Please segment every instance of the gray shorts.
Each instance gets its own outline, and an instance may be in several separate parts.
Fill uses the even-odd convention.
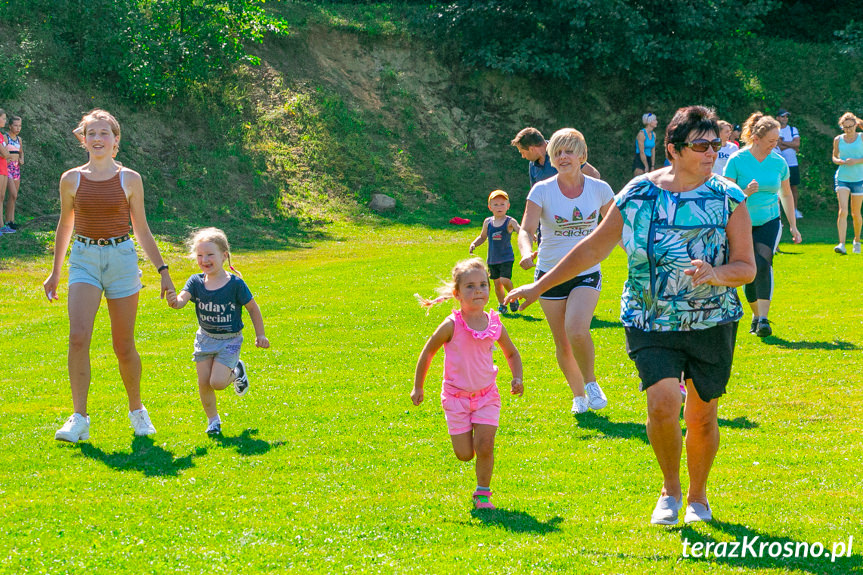
[[[243,339],[241,333],[225,334],[210,334],[199,329],[195,336],[193,361],[200,362],[211,358],[220,363],[232,369],[236,366],[239,360],[240,352]]]
[[[138,273],[138,257],[134,243],[131,239],[115,245],[87,245],[73,238],[69,262],[69,284],[84,283],[94,286],[103,290],[107,299],[117,299],[127,297],[139,292],[141,288],[141,282]]]

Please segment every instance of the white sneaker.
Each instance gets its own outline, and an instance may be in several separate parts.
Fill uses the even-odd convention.
[[[574,415],[585,413],[589,410],[588,399],[584,396],[576,396],[573,400],[571,412]]]
[[[66,441],[66,442],[75,443],[80,440],[85,440],[89,439],[89,432],[90,420],[89,416],[83,416],[76,412],[72,414],[60,429],[55,432],[55,440]]]
[[[129,412],[129,418],[136,436],[143,436],[155,434],[156,430],[153,425],[146,409],[142,407],[142,409]]]
[[[590,409],[599,410],[605,407],[608,403],[607,398],[597,382],[590,382],[585,385],[585,389]]]
[[[858,254],[862,253],[861,252],[861,243],[857,241],[853,241],[853,253]]]
[[[845,255],[847,254],[846,249],[844,244],[838,244],[834,247],[834,251],[838,254]]]

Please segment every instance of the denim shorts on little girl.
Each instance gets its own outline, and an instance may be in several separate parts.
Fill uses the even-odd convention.
[[[82,236],[75,236],[72,241],[72,246],[69,258],[69,284],[83,283],[95,286],[103,290],[107,299],[116,299],[130,296],[141,291],[141,282],[138,273],[138,257],[134,243],[130,238],[115,244],[112,240],[100,240],[106,245],[99,245]]]
[[[199,329],[196,333],[193,358],[194,362],[200,362],[212,358],[217,362],[226,366],[231,369],[235,368],[238,364],[243,337],[240,332],[223,334],[212,334]]]
[[[498,426],[500,413],[501,401],[497,387],[495,383],[479,391],[469,392],[450,386],[445,383],[440,394],[450,436],[472,431],[473,424],[484,424]]]

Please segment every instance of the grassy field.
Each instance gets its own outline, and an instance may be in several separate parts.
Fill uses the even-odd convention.
[[[823,243],[784,244],[776,262],[775,336],[760,341],[741,328],[730,391],[719,406],[722,441],[708,491],[717,521],[692,527],[656,528],[647,523],[662,481],[644,431],[645,403],[632,362],[626,357],[617,306],[626,267],[618,249],[604,266],[605,286],[594,321],[597,373],[610,401],[607,409],[572,418],[568,390],[554,362],[552,339],[537,305],[504,321],[525,362],[525,397],[504,397],[493,484],[497,512],[472,513],[473,467],[454,458],[436,392],[443,354],[436,358],[427,383],[429,400],[417,409],[409,400],[414,364],[424,342],[449,310],[441,305],[427,317],[414,302],[415,291],[428,295],[466,250],[478,228],[450,230],[400,226],[379,227],[331,226],[329,240],[287,251],[235,253],[235,265],[243,273],[263,311],[271,350],[244,347],[252,389],[243,399],[226,392],[219,395],[224,437],[209,438],[195,388],[191,350],[195,322],[193,310],[171,311],[158,297],[155,274],[146,263],[136,339],[144,361],[144,398],[158,432],[150,438],[133,438],[110,342],[106,309],[100,309],[92,351],[91,440],[75,445],[57,443],[52,436],[72,410],[66,370],[66,290],[53,306],[45,301],[40,284],[49,270],[49,259],[7,260],[0,274],[0,380],[0,501],[0,573],[253,573],[274,572],[523,573],[863,573],[863,545],[860,462],[863,401],[860,376],[863,317],[859,303],[863,256],[837,257],[831,250],[829,222],[809,231],[803,222],[803,236]],[[682,542],[738,542],[756,537],[764,542],[833,544],[855,538],[852,557],[685,559]],[[196,269],[176,251],[168,255],[177,284]],[[515,283],[529,282],[528,272],[518,271]]]

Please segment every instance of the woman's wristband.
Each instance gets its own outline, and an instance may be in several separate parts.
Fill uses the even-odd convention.
[[[161,273],[164,269],[165,270],[169,269],[169,266],[166,264],[162,264],[164,265],[158,267],[157,269],[157,273]]]

